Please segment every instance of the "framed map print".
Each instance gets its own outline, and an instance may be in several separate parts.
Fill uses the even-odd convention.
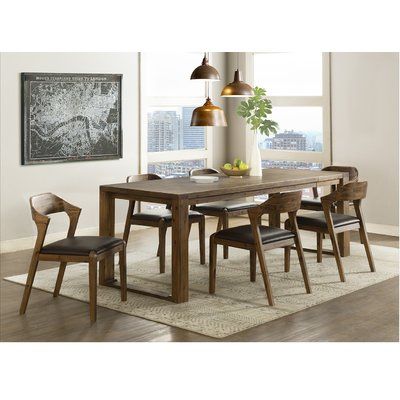
[[[22,154],[21,161],[23,165],[32,164],[57,163],[61,162],[115,159],[122,157],[121,100],[121,92],[122,74],[92,74],[22,73]]]

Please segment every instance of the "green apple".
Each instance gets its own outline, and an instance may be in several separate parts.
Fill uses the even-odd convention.
[[[247,170],[249,168],[247,164],[243,162],[239,165],[239,169],[242,170]]]
[[[229,163],[225,163],[223,167],[224,168],[228,170],[231,170],[232,169],[232,165]]]
[[[242,161],[241,159],[235,158],[233,164],[235,167],[239,167]]]

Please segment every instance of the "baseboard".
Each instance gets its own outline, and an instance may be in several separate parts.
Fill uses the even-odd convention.
[[[373,233],[391,236],[395,236],[398,237],[399,235],[399,226],[387,225],[379,224],[367,223],[366,225],[368,233]]]
[[[31,249],[35,246],[36,236],[32,236],[30,237],[20,238],[11,240],[1,241],[0,246],[0,253],[7,253],[30,249]],[[98,227],[91,227],[77,230],[76,233],[77,236],[83,236],[98,235]],[[54,233],[46,235],[46,242],[51,242],[59,240],[65,238],[66,232],[62,232],[60,233]],[[115,227],[116,232],[123,232],[124,228],[124,223],[118,223]],[[148,227],[136,226],[132,229],[138,230],[141,229],[145,229]]]

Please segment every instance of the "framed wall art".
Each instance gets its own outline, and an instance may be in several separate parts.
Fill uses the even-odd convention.
[[[115,159],[122,158],[121,96],[122,75],[116,74],[22,73],[22,156],[21,160],[23,165],[96,160]]]

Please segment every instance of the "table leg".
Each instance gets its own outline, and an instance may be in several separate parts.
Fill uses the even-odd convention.
[[[347,231],[342,233],[338,234],[338,242],[340,254],[343,257],[350,256],[350,231]],[[337,212],[343,214],[349,214],[349,203],[346,201],[342,201],[337,203]],[[346,184],[348,181],[348,174],[345,174],[346,176],[340,180],[339,186]]]
[[[269,226],[273,227],[277,227],[280,228],[280,213],[278,212],[271,212],[267,215],[269,215]],[[270,194],[269,197],[270,198],[280,193],[272,193],[274,194]]]
[[[189,297],[189,285],[188,262],[188,243],[189,229],[188,208],[188,204],[186,200],[177,199],[172,202],[172,300],[177,303],[187,302]]]
[[[115,236],[115,199],[110,192],[102,191],[100,188],[100,204],[99,208],[100,212],[99,221],[100,228],[99,231],[100,236]],[[102,285],[113,282],[114,280],[114,255],[106,258],[100,262],[99,271],[99,283]]]

